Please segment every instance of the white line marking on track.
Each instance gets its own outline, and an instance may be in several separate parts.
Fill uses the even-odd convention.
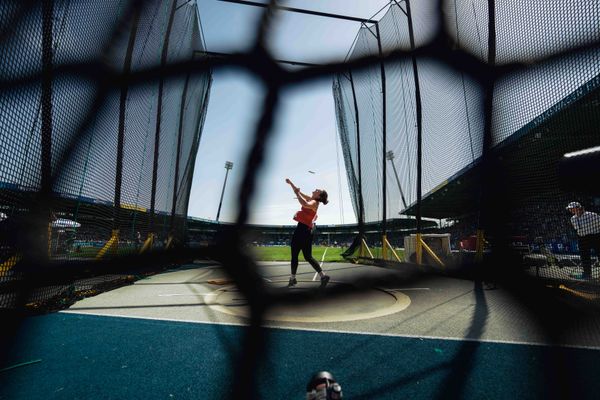
[[[212,293],[208,293],[190,294],[159,294],[158,297],[166,297],[185,296],[212,296],[216,295],[215,293],[211,292]]]
[[[322,268],[324,261],[324,259],[328,249],[328,247],[327,247],[324,252],[322,258],[320,265],[321,269]],[[315,273],[313,277],[312,281],[315,281],[318,275],[318,273]]]
[[[390,288],[384,288],[384,290],[389,291],[408,291],[425,290],[430,290],[430,288]]]

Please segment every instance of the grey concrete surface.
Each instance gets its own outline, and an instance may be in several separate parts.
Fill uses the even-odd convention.
[[[546,345],[551,344],[548,333],[541,328],[526,307],[501,288],[494,290],[475,290],[475,282],[440,276],[426,276],[408,282],[398,279],[398,271],[371,266],[337,263],[325,263],[324,269],[331,277],[330,286],[343,285],[359,286],[367,279],[379,279],[379,286],[349,294],[328,298],[327,293],[316,296],[314,301],[307,304],[276,306],[267,315],[265,325],[279,328],[359,333],[368,334],[522,343]],[[244,297],[227,277],[223,268],[214,263],[203,262],[139,280],[134,284],[79,301],[64,312],[220,324],[247,324],[247,306]],[[308,264],[301,263],[298,273],[299,286],[286,289],[289,273],[289,264],[281,262],[261,263],[260,272],[268,286],[275,290],[314,291],[319,287],[319,280],[313,281],[315,273]],[[600,321],[596,316],[577,321],[576,326],[568,327],[560,338],[560,345],[600,348]]]

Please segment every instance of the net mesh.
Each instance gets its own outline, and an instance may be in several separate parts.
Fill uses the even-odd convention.
[[[570,3],[568,17],[560,5],[544,2],[525,4],[496,4],[493,26],[490,22],[487,1],[449,1],[443,3],[444,16],[439,20],[431,4],[415,5],[411,13],[414,42],[411,46],[409,13],[405,3],[393,3],[379,21],[377,32],[373,26],[362,26],[348,60],[378,54],[378,40],[384,55],[430,43],[437,27],[443,26],[447,32],[446,41],[453,50],[459,49],[484,63],[490,59],[489,28],[494,28],[494,64],[511,68],[491,79],[491,108],[486,110],[486,82],[479,73],[444,62],[429,53],[414,58],[414,66],[409,58],[383,62],[383,74],[378,65],[340,72],[334,79],[334,92],[340,137],[356,214],[365,222],[380,222],[379,234],[387,233],[383,219],[401,218],[408,221],[421,210],[421,217],[438,219],[439,232],[450,233],[452,251],[474,251],[472,243],[478,230],[496,231],[496,243],[510,242],[512,248],[526,253],[524,266],[560,264],[575,266],[579,250],[577,233],[569,221],[570,215],[565,209],[570,200],[579,200],[589,211],[597,211],[598,197],[562,188],[557,169],[564,153],[599,145],[595,124],[599,49],[587,45],[599,38],[592,14],[598,10],[598,4],[576,2]],[[550,278],[563,279],[576,273],[575,269],[536,268],[535,273]],[[392,247],[403,247],[406,234],[393,236]],[[489,142],[486,146],[486,115],[490,115]],[[381,240],[370,235],[374,248],[381,247]],[[421,123],[417,119],[417,100],[421,103]],[[453,254],[447,261],[463,260],[459,254]],[[388,164],[384,178],[383,153]],[[380,250],[374,258],[386,259]],[[361,216],[360,196],[365,208]],[[419,84],[419,94],[414,87],[417,79]],[[548,252],[558,256],[547,259]],[[423,151],[419,157],[419,140]],[[491,237],[486,246],[494,245]],[[385,136],[386,148],[381,148]]]
[[[46,215],[35,221],[47,241],[44,257],[49,263],[74,262],[138,253],[148,235],[155,234],[158,247],[164,246],[169,239],[183,242],[186,236],[185,223],[194,162],[208,100],[211,78],[210,72],[180,75],[167,79],[161,76],[149,79],[138,85],[120,84],[110,78],[111,74],[131,75],[158,66],[198,60],[204,50],[195,7],[179,7],[173,2],[148,2],[138,9],[129,1],[91,2],[54,1],[36,4],[3,3],[0,20],[7,23],[19,7],[27,8],[26,15],[10,28],[0,48],[3,59],[2,78],[4,83],[27,78],[27,84],[0,94],[1,124],[3,132],[0,157],[3,168],[1,180],[3,222],[2,281],[9,282],[19,277],[14,261],[27,259],[23,243],[16,243],[8,237],[12,229],[27,230],[31,215],[40,210]],[[49,289],[47,293],[39,289],[26,301],[39,302],[55,297],[57,289]],[[2,296],[2,307],[13,306],[16,296]],[[44,72],[55,70],[46,89]],[[121,275],[101,278],[107,281],[124,279]],[[43,50],[49,57],[39,57]]]
[[[272,6],[265,12],[254,47],[247,53],[221,58],[205,58],[195,8],[173,1],[86,1],[46,0],[39,2],[4,1],[0,5],[0,161],[1,250],[0,281],[2,310],[19,311],[39,299],[61,299],[64,293],[82,292],[133,280],[138,275],[203,256],[220,261],[247,300],[251,314],[235,365],[234,398],[258,398],[258,372],[267,341],[262,317],[270,305],[312,300],[268,291],[255,263],[245,251],[244,232],[258,169],[266,153],[281,88],[332,75],[337,124],[359,236],[347,253],[385,263],[393,261],[384,248],[410,245],[411,233],[449,233],[451,251],[445,255],[443,273],[502,281],[508,291],[532,313],[551,342],[575,326],[576,321],[545,307],[555,294],[538,283],[547,280],[597,292],[598,268],[591,268],[586,249],[594,246],[588,227],[570,223],[566,203],[579,200],[591,212],[600,208],[599,192],[589,185],[598,164],[593,155],[565,160],[564,153],[598,146],[600,62],[599,3],[590,1],[506,3],[478,0],[423,2],[392,1],[378,24],[363,23],[349,58],[343,62],[289,71],[279,68],[263,45],[270,25],[277,14]],[[252,72],[266,84],[267,92],[244,169],[237,222],[229,227],[191,219],[186,215],[201,129],[206,116],[212,69],[233,66]],[[415,264],[437,264],[433,255],[420,260],[417,249],[395,267],[409,269]],[[204,247],[168,247],[169,243],[185,244],[188,229]],[[358,291],[378,283],[361,279]],[[420,271],[436,275],[441,269],[421,267]],[[588,187],[573,178],[582,175]],[[364,244],[373,248],[367,257]],[[160,251],[144,253],[151,246]]]

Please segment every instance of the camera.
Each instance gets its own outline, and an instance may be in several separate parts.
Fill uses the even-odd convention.
[[[313,375],[307,384],[306,393],[306,400],[335,400],[343,398],[342,390],[340,384],[336,382],[332,374],[326,371],[321,371]]]

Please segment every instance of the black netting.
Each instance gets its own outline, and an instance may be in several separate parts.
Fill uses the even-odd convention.
[[[73,299],[124,284],[169,266],[204,257],[220,262],[248,303],[249,323],[239,349],[231,344],[235,384],[223,390],[239,398],[259,398],[258,379],[267,343],[264,315],[271,305],[313,301],[315,297],[271,291],[247,251],[249,210],[259,168],[265,158],[281,90],[310,80],[332,77],[338,130],[357,226],[326,228],[355,239],[345,255],[397,269],[397,282],[415,282],[436,273],[475,280],[476,307],[470,332],[477,340],[488,312],[480,281],[500,282],[515,301],[533,315],[548,343],[558,343],[582,322],[579,313],[598,299],[600,237],[598,175],[600,59],[599,3],[590,1],[497,3],[492,0],[454,0],[425,2],[391,1],[378,23],[363,21],[349,57],[342,62],[288,70],[279,67],[264,46],[276,13],[274,0],[257,29],[257,43],[246,53],[219,57],[204,50],[195,3],[174,0],[96,1],[45,0],[0,3],[0,227],[1,231],[0,306],[14,323],[1,336],[6,347],[25,310],[60,308]],[[239,192],[239,213],[235,224],[219,224],[187,217],[192,179],[208,104],[212,69],[234,67],[249,71],[265,83],[266,93],[249,151]],[[575,383],[572,377],[558,374],[562,360],[556,355],[548,383],[564,396]],[[356,275],[344,289],[328,288],[327,295],[360,293],[381,283]],[[468,367],[471,347],[463,346],[454,358],[459,367],[447,362],[443,367],[462,373],[460,365]],[[459,397],[466,380],[451,373],[452,393]],[[558,303],[574,291],[585,303]]]
[[[459,263],[475,251],[477,232],[489,232],[478,240],[488,249],[501,242],[523,255],[523,265],[536,275],[568,282],[578,275],[579,250],[577,234],[569,221],[570,215],[565,209],[569,201],[578,200],[594,212],[599,201],[592,195],[565,190],[560,186],[558,166],[565,153],[597,146],[599,137],[593,126],[597,117],[594,109],[598,77],[598,49],[586,47],[599,37],[592,15],[599,7],[591,3],[572,5],[567,17],[560,5],[541,2],[517,5],[496,4],[494,22],[490,24],[487,1],[447,1],[441,23],[429,5],[414,4],[412,23],[415,47],[429,42],[433,36],[432,27],[442,23],[447,28],[449,45],[485,62],[490,58],[488,29],[495,29],[493,58],[496,65],[512,64],[510,71],[486,82],[484,75],[443,63],[429,54],[420,57],[384,62],[386,91],[382,91],[382,71],[378,66],[341,72],[334,81],[339,132],[350,183],[362,180],[362,189],[352,187],[356,214],[360,215],[357,205],[362,195],[365,206],[363,222],[380,222],[380,234],[388,233],[382,218],[404,220],[405,233],[389,232],[394,247],[404,247],[406,237],[417,229],[417,219],[437,219],[438,232],[449,233],[452,254],[447,254],[448,263]],[[378,39],[384,52],[412,49],[406,4],[393,3],[377,25],[361,28],[349,59],[378,54]],[[382,176],[382,152],[388,153],[386,177]],[[486,146],[486,113],[491,116],[489,140]],[[371,245],[379,249],[382,241],[375,236]],[[417,120],[417,101],[421,102],[421,122]],[[358,99],[356,106],[351,102],[354,89]],[[386,259],[386,255],[378,252],[374,258]],[[486,97],[494,100],[486,110]],[[419,93],[415,93],[415,78],[419,84]],[[385,126],[386,149],[382,149]],[[383,100],[387,113],[383,122]],[[493,85],[490,93],[486,92],[489,82]],[[419,140],[422,148],[419,166]],[[419,190],[424,201],[418,203]],[[553,268],[561,264],[572,268]],[[388,205],[383,209],[384,195]]]
[[[93,2],[55,1],[34,5],[11,31],[0,47],[3,61],[2,78],[5,82],[23,77],[40,75],[46,67],[58,71],[61,66],[74,66],[74,72],[55,72],[47,91],[37,78],[17,89],[1,92],[2,123],[1,184],[5,234],[16,227],[22,227],[35,210],[44,212],[46,221],[36,221],[46,228],[37,227],[47,236],[46,257],[50,263],[63,261],[100,260],[118,255],[138,253],[149,236],[155,234],[154,247],[165,247],[170,240],[184,243],[188,199],[195,156],[207,105],[211,79],[210,73],[189,74],[171,78],[152,78],[139,85],[120,84],[102,77],[102,73],[133,74],[153,67],[198,59],[204,50],[195,6],[178,7],[174,2],[149,2],[138,9],[127,1]],[[10,282],[16,275],[14,263],[27,258],[21,245],[3,237],[3,280]],[[31,301],[43,301],[55,296],[57,291],[37,290]],[[0,20],[7,21],[18,6],[4,5]],[[4,295],[2,306],[12,305],[16,298]],[[44,184],[52,187],[42,200],[35,197],[44,190]],[[43,49],[51,58],[41,59]]]

